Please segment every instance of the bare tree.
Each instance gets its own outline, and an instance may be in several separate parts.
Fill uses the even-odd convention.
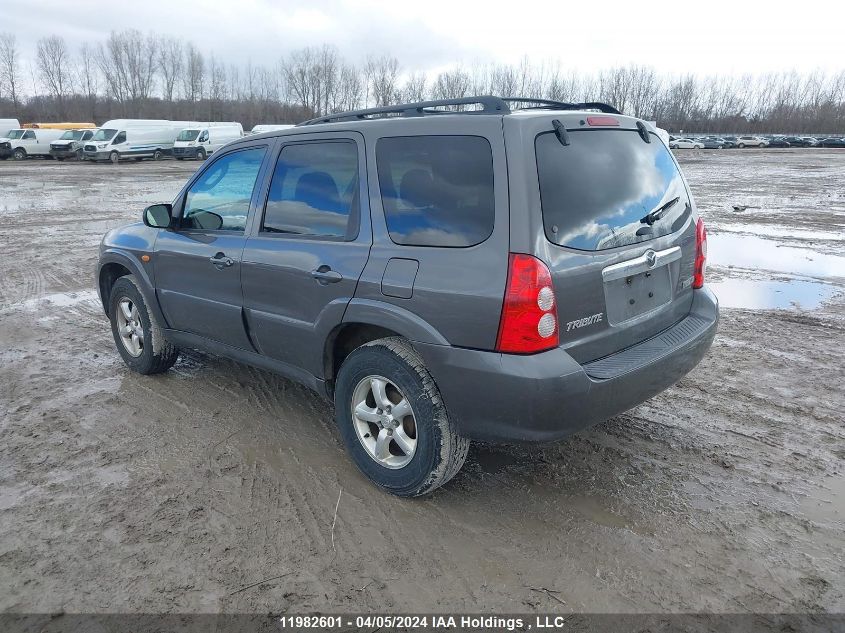
[[[367,94],[375,106],[387,106],[394,102],[399,96],[398,86],[399,66],[398,60],[391,56],[383,55],[379,57],[371,57],[366,61],[364,72],[367,83]]]
[[[56,99],[59,118],[64,119],[66,114],[64,104],[65,96],[71,91],[71,58],[64,38],[54,35],[38,40],[36,61],[42,83],[50,95]]]
[[[20,80],[20,66],[19,53],[17,47],[16,38],[14,33],[0,33],[0,80],[6,86],[15,111],[18,112],[20,108],[20,95],[18,91]]]
[[[425,73],[420,72],[416,72],[409,75],[401,92],[403,100],[407,102],[417,102],[427,100],[427,79]]]
[[[162,78],[162,92],[163,98],[167,101],[172,102],[174,98],[176,86],[180,82],[183,69],[183,52],[181,40],[177,38],[169,36],[165,36],[160,39],[158,44],[157,65]]]
[[[202,53],[190,42],[185,49],[185,71],[183,77],[183,95],[188,101],[195,102],[200,100],[203,96],[205,72],[205,63]]]
[[[92,121],[96,119],[96,108],[99,85],[99,80],[95,58],[95,53],[88,43],[81,45],[77,68],[77,72],[81,89],[84,96],[88,102],[90,117]]]

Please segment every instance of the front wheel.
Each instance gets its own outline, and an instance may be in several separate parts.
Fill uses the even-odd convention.
[[[176,362],[179,352],[164,336],[161,326],[147,307],[133,274],[118,278],[112,288],[109,301],[109,313],[113,335],[117,349],[127,366],[135,372],[146,375],[165,372]]]
[[[449,418],[438,389],[418,354],[404,338],[392,337],[370,342],[353,351],[344,361],[338,374],[335,392],[336,419],[346,447],[361,472],[377,485],[394,495],[410,497],[427,494],[449,481],[461,468],[467,455],[469,440],[460,436]]]
[[[82,149],[78,149],[77,151],[76,149],[76,160],[79,161],[83,161],[84,159],[84,153]]]
[[[196,158],[197,160],[201,161],[205,161],[207,157],[206,151],[202,148],[201,148],[197,151]]]
[[[738,146],[738,148],[742,148],[741,149],[745,147],[746,146],[742,143],[739,143]]]
[[[154,161],[158,161],[162,160],[163,156],[163,152],[160,150],[156,150],[153,155],[153,159]]]
[[[112,151],[109,156],[109,159],[112,164],[117,164],[119,161],[119,153],[116,151]]]
[[[27,156],[26,150],[22,148],[18,148],[14,150],[13,156],[14,160],[19,161],[26,160]]]

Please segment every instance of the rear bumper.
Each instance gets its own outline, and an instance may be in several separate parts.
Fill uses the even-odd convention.
[[[712,344],[718,324],[718,301],[707,288],[696,290],[690,314],[680,322],[662,333],[614,355],[581,366],[561,348],[530,356],[520,356],[426,344],[415,345],[435,379],[449,414],[461,434],[469,438],[487,441],[551,441],[561,439],[627,410],[654,396],[675,383],[697,365]]]

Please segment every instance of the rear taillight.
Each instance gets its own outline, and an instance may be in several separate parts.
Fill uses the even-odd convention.
[[[539,352],[558,346],[559,338],[557,315],[554,292],[549,268],[540,260],[532,256],[524,254],[510,254],[508,276],[498,334],[496,348],[499,352],[526,354]]]
[[[707,249],[707,239],[705,226],[703,220],[699,218],[696,225],[696,247],[692,288],[699,289],[703,287],[705,280],[705,276]]]

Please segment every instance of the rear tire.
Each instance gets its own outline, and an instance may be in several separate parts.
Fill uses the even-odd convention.
[[[153,160],[158,161],[162,160],[163,156],[163,154],[161,150],[156,150],[153,155]]]
[[[146,375],[161,373],[171,368],[178,358],[179,350],[166,339],[160,325],[148,308],[133,275],[126,275],[118,279],[113,285],[109,300],[109,313],[113,335],[117,349],[127,366],[133,371]]]
[[[335,392],[336,419],[346,447],[360,471],[378,486],[397,496],[412,497],[427,494],[446,483],[458,472],[465,461],[470,442],[458,434],[448,415],[438,389],[420,357],[407,341],[397,336],[370,342],[353,351],[344,361],[338,374]],[[381,435],[389,436],[387,450],[381,459],[376,456]],[[372,387],[374,381],[383,381],[387,384],[380,390]],[[402,449],[409,439],[413,441],[413,450]],[[396,418],[390,416],[401,408],[407,412]]]

